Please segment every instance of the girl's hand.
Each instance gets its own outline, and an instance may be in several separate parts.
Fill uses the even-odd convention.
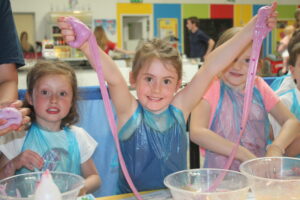
[[[39,154],[35,152],[30,150],[26,150],[13,159],[12,161],[15,168],[15,170],[17,170],[23,167],[25,167],[30,170],[33,171],[35,168],[40,169],[42,168],[44,164],[44,160],[43,159]]]
[[[275,28],[277,24],[278,11],[277,13],[276,9],[277,7],[277,2],[273,2],[271,6],[271,12],[268,18],[267,17],[267,22],[266,22],[268,27],[271,29]]]
[[[27,125],[30,121],[30,117],[28,116],[30,113],[30,109],[28,108],[24,108],[22,107],[23,105],[22,101],[18,100],[6,106],[11,107],[13,107],[19,110],[22,114],[22,121],[20,125],[13,124],[8,127],[4,129],[0,130],[0,136],[7,134],[13,131],[19,131],[24,130],[27,126]],[[7,123],[7,121],[3,119],[0,120],[0,125]]]
[[[93,34],[91,30],[84,24],[80,21],[75,18],[71,17],[59,17],[58,20],[58,25],[61,30],[61,34],[63,35],[65,42],[69,44],[71,47],[78,48],[85,52],[85,51],[88,50],[87,44],[88,46],[87,41],[91,34]]]
[[[280,147],[280,146],[274,144],[270,144],[272,145],[267,146],[267,152],[265,156],[268,157],[280,157],[284,155],[285,154],[285,150]]]

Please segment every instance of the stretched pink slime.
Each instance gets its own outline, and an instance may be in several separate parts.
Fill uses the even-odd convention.
[[[264,6],[259,9],[256,23],[255,28],[253,35],[253,44],[251,52],[249,67],[246,84],[243,108],[242,119],[240,127],[240,133],[235,145],[233,148],[231,153],[224,167],[224,169],[228,170],[232,163],[237,152],[238,147],[240,143],[241,138],[244,132],[248,118],[250,106],[252,101],[254,82],[256,74],[258,61],[261,47],[263,40],[271,30],[266,24],[267,17],[269,16],[272,10],[272,6]],[[215,191],[218,186],[226,175],[226,172],[224,172],[219,175],[208,191]]]
[[[11,107],[7,107],[0,109],[0,119],[8,120],[6,121],[8,122],[0,126],[0,130],[4,129],[10,126],[11,125],[15,124],[16,125],[20,125],[22,121],[22,115],[20,111],[15,108]]]
[[[71,25],[76,35],[75,41],[69,43],[70,46],[76,48],[80,47],[85,41],[88,41],[92,55],[92,64],[97,73],[98,78],[106,112],[111,130],[113,135],[117,150],[121,168],[128,183],[133,192],[137,198],[137,199],[142,200],[142,198],[135,187],[130,177],[124,161],[120,147],[118,136],[116,123],[114,117],[112,107],[109,98],[106,86],[105,85],[104,76],[102,70],[102,65],[100,61],[100,54],[97,43],[95,37],[87,26],[77,19],[73,17],[66,18],[66,22]]]

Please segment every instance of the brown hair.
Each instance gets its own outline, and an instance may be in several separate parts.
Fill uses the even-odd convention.
[[[74,71],[67,63],[58,61],[40,61],[35,64],[35,66],[28,72],[27,77],[27,94],[31,96],[32,97],[34,87],[38,80],[43,77],[49,75],[62,75],[66,76],[69,80],[72,88],[73,93],[72,104],[69,112],[67,116],[63,119],[62,118],[61,129],[65,126],[69,126],[78,122],[79,118],[77,107],[76,103],[78,98],[77,85],[77,80],[76,75]],[[31,106],[27,100],[25,98],[24,105],[31,108],[33,112],[31,112],[30,116],[33,122],[36,120],[35,114],[33,106]]]
[[[22,50],[28,52],[30,51],[32,46],[29,44],[28,39],[28,33],[26,31],[22,31],[20,35],[20,41],[22,48]]]
[[[102,26],[97,26],[96,28],[95,26],[94,33],[94,34],[96,38],[97,43],[102,50],[105,50],[106,46],[109,41],[109,40],[106,35],[105,31]]]
[[[180,55],[177,49],[175,48],[168,42],[160,39],[154,38],[154,39],[144,42],[138,49],[135,55],[133,62],[132,70],[133,78],[136,79],[141,68],[152,61],[152,60],[156,58],[166,64],[170,64],[176,69],[178,77],[178,80],[180,80],[182,76],[182,64],[181,60]]]
[[[289,41],[287,49],[290,55],[293,48],[294,45],[300,42],[300,29],[299,29],[295,31],[292,36],[290,40]]]
[[[289,56],[289,60],[288,61],[289,65],[295,67],[298,55],[300,55],[300,42],[299,42],[297,43],[293,46],[293,47]]]
[[[189,20],[192,24],[196,24],[196,25],[199,29],[200,25],[200,23],[197,17],[193,16],[190,17],[186,20]]]

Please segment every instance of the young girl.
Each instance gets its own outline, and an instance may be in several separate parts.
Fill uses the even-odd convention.
[[[153,189],[164,188],[163,180],[165,176],[173,172],[185,169],[187,168],[187,156],[188,137],[186,133],[186,122],[190,112],[201,98],[214,76],[224,69],[245,46],[245,42],[251,40],[256,18],[254,18],[245,28],[229,41],[208,55],[206,61],[189,84],[184,88],[178,91],[181,86],[182,65],[179,52],[168,43],[155,39],[145,43],[136,52],[130,77],[131,86],[136,89],[138,100],[131,94],[125,81],[117,67],[112,60],[102,51],[100,51],[101,63],[103,67],[104,75],[109,87],[111,98],[117,111],[118,121],[119,137],[124,158],[130,175],[134,183],[138,190],[149,190]],[[67,42],[75,41],[75,34],[70,24],[65,22],[69,19],[63,18],[59,18],[59,25]],[[86,41],[80,48],[83,51],[90,61],[92,61],[89,45]],[[276,20],[276,14],[273,12],[266,22],[269,27],[274,27]],[[131,192],[124,179],[120,179],[121,192]],[[246,41],[242,43],[239,41]]]
[[[300,103],[299,105],[300,99],[300,42],[294,44],[290,54],[289,61],[290,69],[292,74],[292,78],[295,82],[296,83],[296,87],[287,91],[280,96],[280,100],[284,103],[295,116],[298,119],[300,119]],[[298,136],[297,140],[293,141],[292,146],[291,144],[287,150],[287,155],[290,156],[298,156],[299,158],[300,150],[299,146],[300,138]],[[279,132],[280,132],[281,127],[278,123],[274,118],[270,117],[270,121],[273,129],[273,133],[275,138],[277,137]]]
[[[242,115],[244,97],[244,93],[250,58],[252,43],[248,39],[243,49],[230,63],[226,63],[228,67],[222,73],[218,79],[214,80],[204,96],[192,113],[191,118],[191,126],[190,128],[191,140],[207,150],[205,156],[204,167],[211,168],[223,168],[234,146],[240,132],[240,126]],[[264,156],[282,156],[286,148],[294,139],[300,130],[300,124],[277,97],[270,87],[264,82],[262,78],[256,77],[252,103],[250,109],[249,118],[235,158],[235,160],[230,168],[237,171],[241,162],[252,158]],[[269,135],[269,129],[270,125],[268,119],[269,111],[283,127],[278,137],[271,146],[267,147],[267,154],[266,153],[267,140]],[[244,29],[236,28],[231,28],[222,35],[217,43],[217,46],[222,46],[231,38],[240,33]]]
[[[36,64],[29,72],[27,78],[27,90],[25,104],[32,108],[31,118],[32,122],[27,132],[17,132],[7,135],[4,143],[0,147],[4,155],[3,162],[7,161],[5,166],[0,170],[1,178],[7,177],[15,174],[15,172],[20,173],[27,173],[33,171],[43,171],[47,169],[54,171],[60,171],[74,173],[82,176],[86,179],[85,188],[85,192],[91,192],[98,188],[100,184],[100,178],[91,157],[97,145],[96,141],[83,129],[72,125],[78,121],[78,115],[76,106],[77,96],[77,82],[75,72],[66,63],[44,61]]]

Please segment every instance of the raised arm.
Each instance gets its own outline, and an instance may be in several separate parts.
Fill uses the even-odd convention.
[[[134,111],[137,106],[137,103],[135,99],[131,94],[129,90],[126,82],[120,71],[117,66],[113,61],[110,56],[109,56],[104,52],[96,45],[98,50],[100,53],[100,62],[102,66],[105,80],[106,80],[109,87],[111,97],[117,112],[118,118],[118,127],[122,126],[124,120],[126,122],[129,117]],[[72,26],[67,22],[67,18],[62,17],[58,19],[58,24],[62,31],[61,32],[64,37],[65,41],[69,43],[76,40],[76,34]],[[92,65],[95,70],[96,65],[93,61],[92,53],[90,49],[90,45],[88,41],[85,41],[79,48],[85,55],[88,59]],[[85,29],[89,29],[85,25],[84,26]],[[91,36],[93,35],[91,30],[87,30],[91,32]]]
[[[215,76],[226,68],[252,40],[253,33],[255,26],[256,18],[258,17],[253,17],[251,21],[240,31],[236,34],[230,39],[207,55],[206,59],[203,65],[200,69],[196,74],[192,80],[184,89],[180,91],[174,99],[173,104],[181,109],[184,113],[186,119],[191,111],[204,94],[214,76]],[[277,5],[275,2],[272,6],[272,11],[265,24],[272,29],[276,26],[277,17],[277,13],[275,10]]]
[[[196,106],[191,115],[190,128],[190,139],[201,147],[224,156],[229,156],[235,144],[232,142],[220,136],[214,132],[209,129],[210,111],[210,106],[206,100],[201,100],[199,104]],[[242,146],[239,146],[236,156],[236,158],[242,162],[249,159],[257,157],[247,149]]]

